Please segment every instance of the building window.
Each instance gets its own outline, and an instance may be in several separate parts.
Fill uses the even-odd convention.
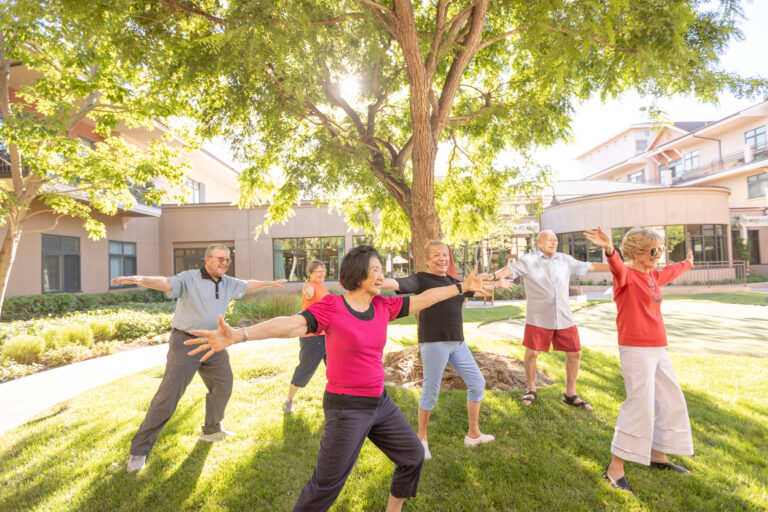
[[[185,186],[187,199],[187,202],[195,204],[203,203],[205,199],[204,196],[204,184],[191,179],[187,179]]]
[[[306,266],[309,261],[315,259],[322,261],[325,266],[327,280],[337,280],[341,260],[345,252],[345,245],[344,236],[336,237],[279,238],[273,239],[273,275],[275,280],[284,278],[290,281],[303,281],[307,279]]]
[[[659,182],[662,186],[667,184],[667,169],[666,165],[662,164],[663,165],[659,165],[658,170],[659,178]]]
[[[745,144],[750,145],[754,145],[754,149],[762,149],[766,147],[766,133],[765,126],[762,126],[749,131],[745,132]]]
[[[80,237],[72,237],[42,234],[42,289],[44,293],[51,292],[76,292],[81,290],[80,275]]]
[[[685,154],[684,159],[684,163],[685,161],[684,167],[686,172],[698,169],[699,167],[699,151],[697,150]]]
[[[638,154],[644,152],[647,146],[648,145],[647,140],[643,139],[639,140],[636,140],[636,154]]]
[[[727,240],[726,236],[727,230],[725,225],[687,225],[685,228],[687,244],[693,251],[694,261],[698,262],[721,261],[726,261]]]
[[[644,171],[641,170],[630,174],[628,176],[628,180],[629,182],[638,183],[644,183]]]
[[[558,251],[570,255],[579,261],[598,262],[602,262],[602,249],[588,242],[583,232],[573,232],[569,233],[562,233],[557,235],[558,241]]]
[[[127,276],[136,275],[137,271],[136,250],[136,243],[132,242],[109,241],[109,277],[110,281],[119,276]],[[129,284],[109,285],[113,288],[131,287],[136,286]]]
[[[680,178],[683,174],[683,168],[682,159],[678,159],[673,161],[669,162],[668,166],[671,171],[672,179]]]
[[[748,198],[750,199],[765,196],[768,188],[768,172],[764,172],[759,174],[747,177],[748,193]]]
[[[201,269],[204,265],[206,247],[182,248],[174,248],[174,275],[186,270]],[[235,254],[234,247],[229,246],[231,262],[225,274],[235,278]]]

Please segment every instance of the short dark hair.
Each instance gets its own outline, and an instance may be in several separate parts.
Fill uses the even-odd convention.
[[[370,260],[374,256],[381,261],[381,259],[376,249],[371,246],[366,245],[362,245],[354,248],[345,255],[340,266],[339,279],[340,283],[346,290],[351,291],[357,289],[362,281],[366,279],[368,275]]]

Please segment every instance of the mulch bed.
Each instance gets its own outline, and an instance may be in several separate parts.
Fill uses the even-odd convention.
[[[528,388],[522,360],[488,352],[474,351],[472,353],[486,381],[486,389],[506,391],[513,390],[523,390]],[[386,374],[385,385],[401,387],[407,389],[420,389],[423,381],[423,368],[418,345],[398,351],[384,353],[383,361]],[[443,375],[441,390],[466,390],[466,384],[449,364]],[[549,376],[537,369],[536,387],[552,386],[553,381]]]

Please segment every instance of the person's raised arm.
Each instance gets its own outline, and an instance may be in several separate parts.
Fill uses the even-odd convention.
[[[287,282],[287,279],[281,279],[273,281],[269,281],[247,280],[246,282],[248,286],[247,287],[246,293],[258,290],[269,287],[273,287],[284,288],[283,283]]]
[[[588,272],[608,272],[610,271],[610,267],[608,264],[604,263],[592,263],[592,264],[589,269]]]
[[[414,314],[436,303],[469,291],[475,292],[476,295],[488,295],[492,293],[494,282],[482,279],[476,272],[476,267],[469,276],[463,282],[451,285],[432,288],[421,293],[410,297],[409,310],[409,315]]]
[[[201,345],[188,353],[191,356],[209,350],[200,360],[205,361],[215,353],[225,349],[234,344],[249,340],[257,340],[269,338],[293,338],[303,336],[307,331],[307,321],[305,317],[299,314],[286,317],[277,317],[251,326],[247,328],[234,328],[225,322],[222,315],[218,316],[217,320],[219,327],[216,331],[198,330],[193,330],[189,333],[199,337],[185,341],[185,345]]]
[[[386,290],[398,291],[400,290],[400,286],[399,282],[395,279],[391,278],[384,278],[383,283],[381,287],[381,289]]]
[[[593,244],[604,249],[607,256],[611,256],[614,251],[614,247],[611,238],[598,226],[596,230],[585,230],[584,233],[585,237]]]
[[[113,285],[120,284],[134,284],[153,289],[159,290],[164,292],[168,292],[172,290],[172,285],[168,278],[163,276],[145,276],[136,275],[132,276],[121,276],[114,278],[109,282]]]

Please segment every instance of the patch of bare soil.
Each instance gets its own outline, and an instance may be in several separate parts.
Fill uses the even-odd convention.
[[[523,363],[521,360],[494,353],[474,351],[472,353],[486,381],[486,389],[507,391],[527,388]],[[421,389],[423,379],[423,368],[418,345],[398,351],[386,352],[382,358],[386,374],[385,385],[396,386],[408,389]],[[443,375],[441,390],[466,390],[466,384],[449,364]],[[552,386],[553,382],[551,378],[543,372],[537,369],[536,387]]]

